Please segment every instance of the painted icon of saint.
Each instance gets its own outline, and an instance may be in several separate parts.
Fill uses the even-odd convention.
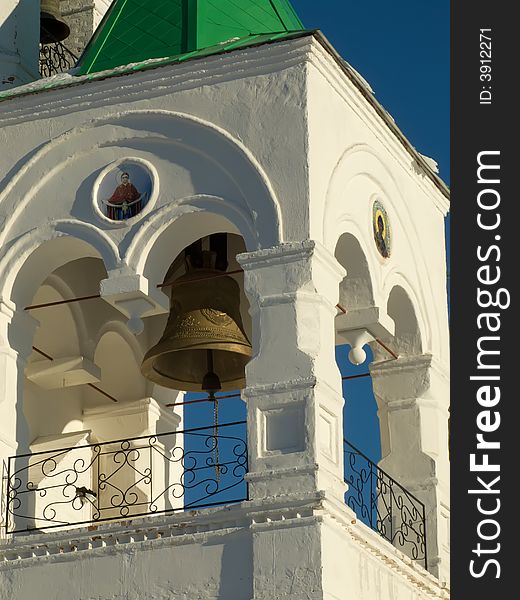
[[[109,199],[106,201],[107,215],[110,219],[117,220],[127,219],[139,212],[141,208],[141,202],[142,196],[130,180],[129,172],[123,172],[121,175],[121,182],[116,188]]]
[[[377,221],[376,244],[381,255],[386,258],[390,255],[389,254],[385,239],[384,231],[385,229],[383,219],[379,214]]]
[[[382,257],[386,258],[390,258],[390,229],[385,209],[380,202],[376,201],[373,210],[373,230],[375,243],[378,250]]]

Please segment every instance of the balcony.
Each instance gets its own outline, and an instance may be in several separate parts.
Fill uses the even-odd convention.
[[[67,529],[106,522],[235,503],[248,500],[248,491],[245,477],[247,470],[246,420],[215,425],[173,432],[93,444],[87,444],[85,438],[76,440],[76,446],[12,457],[8,460],[4,499],[5,531],[9,534],[38,531],[50,531],[56,528]],[[359,450],[344,440],[345,480],[349,487],[344,500],[361,521],[413,560],[427,568],[425,513],[424,504],[381,469]]]
[[[242,501],[247,499],[247,488],[244,476],[247,471],[247,447],[244,439],[245,420],[219,425],[217,432],[212,426],[95,444],[86,444],[84,439],[77,442],[76,446],[12,457],[8,460],[5,517],[6,533],[18,533],[39,530],[47,531],[57,527],[67,528],[154,514],[168,513]]]
[[[384,471],[353,445],[344,440],[344,457],[345,481],[350,486],[345,498],[347,504],[356,514],[358,518],[409,557],[423,565],[427,570],[426,527],[425,505]]]

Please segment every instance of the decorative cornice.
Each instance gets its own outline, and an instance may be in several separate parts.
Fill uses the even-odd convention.
[[[149,61],[150,68],[143,70],[133,70],[131,65],[110,71],[97,73],[95,81],[91,76],[76,77],[66,74],[39,83],[39,88],[25,86],[20,94],[5,98],[0,104],[0,125],[9,125],[34,119],[52,118],[64,112],[68,113],[100,107],[115,106],[141,100],[149,101],[155,97],[162,97],[179,91],[251,77],[268,72],[275,72],[303,64],[312,39],[308,36],[301,38],[237,50],[181,63],[163,65],[164,61]],[[57,87],[52,88],[53,80]],[[59,87],[60,77],[63,81]]]
[[[301,378],[268,384],[250,385],[243,390],[242,389],[241,395],[246,399],[262,396],[270,396],[276,394],[280,394],[297,391],[306,391],[315,387],[317,382],[316,377],[309,377],[307,378]]]
[[[159,418],[162,418],[170,422],[173,428],[177,428],[181,420],[179,415],[163,407],[154,398],[148,397],[138,400],[129,402],[121,403],[116,406],[110,405],[109,409],[105,407],[87,408],[83,410],[83,415],[85,419],[89,421],[104,420],[108,418],[115,418],[139,415],[142,415],[145,411]]]
[[[340,505],[322,491],[318,493],[285,496],[269,499],[243,502],[238,504],[131,520],[66,531],[18,536],[3,541],[0,546],[0,571],[36,565],[55,560],[72,561],[93,556],[103,556],[125,551],[130,547],[146,550],[163,547],[202,543],[247,529],[257,532],[289,527],[323,525],[335,523],[343,529],[361,551],[372,555],[402,577],[423,594],[430,598],[449,600],[449,588],[357,519],[352,511],[345,505]]]
[[[128,518],[116,523],[101,523],[88,527],[59,531],[55,529],[49,533],[38,533],[34,532],[29,535],[11,535],[8,539],[0,540],[0,571],[4,568],[13,568],[13,564],[28,563],[60,555],[60,559],[78,559],[87,552],[124,550],[130,543],[140,546],[172,545],[194,543],[249,527],[254,523],[260,523],[285,519],[295,519],[312,516],[314,509],[320,506],[321,498],[320,494],[303,494],[305,495],[284,496],[258,501],[246,501],[241,503],[168,514],[161,514],[135,519]]]
[[[316,41],[309,55],[309,61],[325,78],[336,92],[359,114],[363,115],[365,122],[370,123],[375,134],[396,159],[400,162],[407,173],[429,196],[444,214],[449,210],[449,190],[446,185],[438,175],[434,173],[424,158],[411,144],[395,123],[394,119],[377,100],[368,85],[356,71],[340,56],[322,33],[318,32],[315,36]],[[422,180],[413,175],[412,164],[424,176]],[[387,127],[381,128],[381,122]],[[332,63],[330,57],[334,59]]]
[[[264,480],[283,479],[290,477],[304,475],[312,475],[318,472],[319,467],[316,463],[311,465],[298,466],[278,469],[273,469],[254,472],[249,472],[245,475],[245,479],[249,482],[264,481]]]
[[[370,364],[369,368],[372,376],[389,376],[401,373],[409,373],[414,372],[420,369],[427,369],[432,366],[433,358],[431,354],[423,354],[425,355],[407,356],[401,356],[395,360],[388,360],[381,362],[375,362]]]
[[[257,251],[238,254],[236,258],[244,270],[252,270],[306,260],[308,260],[313,256],[315,249],[317,243],[313,240],[305,240],[296,242],[287,242],[270,248],[262,249]]]
[[[427,594],[432,598],[437,598],[445,600],[449,600],[449,588],[446,583],[442,583],[430,573],[426,571],[405,554],[393,546],[389,542],[356,518],[352,518],[352,511],[347,511],[326,497],[323,502],[324,508],[331,517],[348,532],[353,540],[365,551],[381,560],[411,583],[414,587]]]
[[[385,377],[398,376],[401,374],[407,374],[416,372],[420,370],[429,370],[436,375],[447,385],[449,385],[449,367],[445,365],[430,354],[422,354],[424,355],[406,356],[400,356],[397,360],[393,359],[380,362],[374,362],[369,365],[369,369],[372,376],[379,377]]]
[[[316,258],[320,266],[328,270],[339,282],[345,277],[346,273],[345,269],[341,266],[337,260],[321,243],[311,239],[306,239],[308,240],[288,242],[269,248],[262,249],[257,251],[244,253],[237,255],[237,260],[244,270],[248,271],[302,261],[308,261],[312,258]]]

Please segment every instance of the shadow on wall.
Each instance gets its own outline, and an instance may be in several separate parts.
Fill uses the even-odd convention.
[[[0,89],[14,87],[19,84],[14,75],[8,72],[9,66],[7,59],[8,56],[17,52],[16,38],[18,21],[17,17],[17,13],[20,9],[15,0],[3,0],[3,5],[0,9],[0,83]]]
[[[39,78],[38,68],[39,50],[39,3],[32,0],[3,0],[0,4],[0,90],[7,90]]]
[[[217,541],[205,543],[205,547],[214,546],[222,546],[220,581],[218,592],[218,596],[219,600],[240,600],[253,597],[253,553],[251,532],[242,530],[225,536]]]

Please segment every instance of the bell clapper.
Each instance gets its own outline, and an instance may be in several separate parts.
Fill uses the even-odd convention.
[[[217,482],[219,480],[220,476],[219,454],[218,447],[218,400],[215,395],[221,388],[220,378],[214,373],[213,354],[213,350],[207,349],[207,372],[203,379],[202,385],[202,389],[208,393],[208,399],[214,402],[214,425],[215,447],[214,455],[215,461],[215,469]]]

